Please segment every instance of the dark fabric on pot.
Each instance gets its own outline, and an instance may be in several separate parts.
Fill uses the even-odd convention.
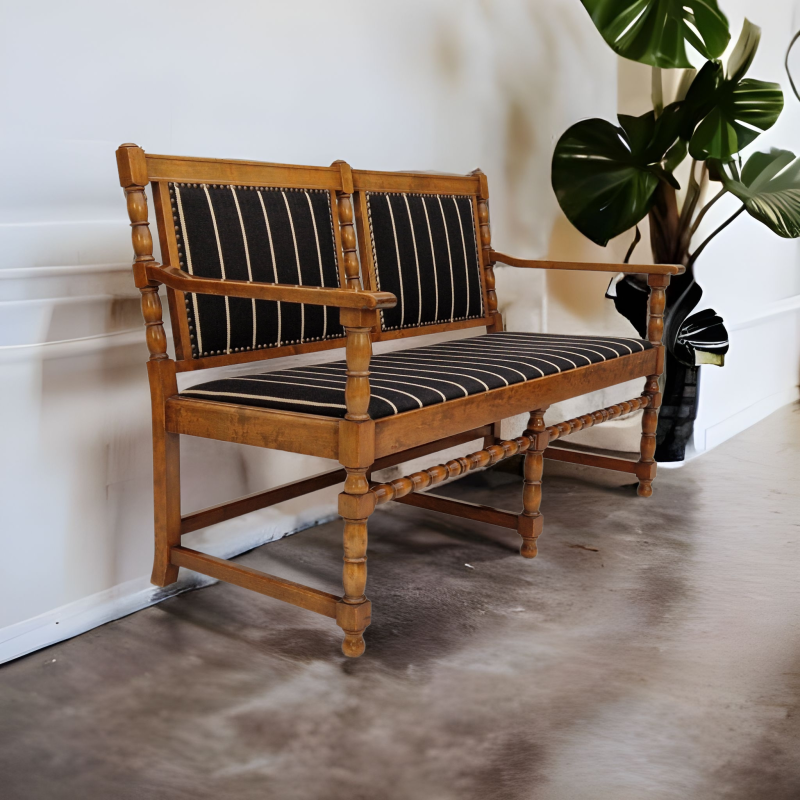
[[[574,336],[528,333],[502,332],[387,353],[373,357],[370,364],[371,399],[368,412],[372,418],[380,418],[539,378],[642,351],[651,347],[648,342],[633,338]],[[200,399],[337,417],[345,416],[346,363],[338,361],[211,381],[185,390],[182,395]]]
[[[339,281],[330,197],[327,191],[176,183],[170,185],[172,209],[179,247],[181,269],[199,277],[337,288]],[[339,323],[337,309],[301,304],[194,294],[185,294],[194,358],[342,337],[345,333]]]
[[[369,223],[378,288],[396,295],[398,302],[394,308],[381,311],[382,330],[394,330],[484,317],[483,300],[472,198],[467,196],[371,193],[367,194]]]
[[[685,460],[685,450],[693,434],[693,428],[698,409],[699,367],[682,365],[668,350],[666,357],[665,374],[666,378],[661,408],[660,407],[656,439],[657,443],[655,458],[657,462],[677,462]]]

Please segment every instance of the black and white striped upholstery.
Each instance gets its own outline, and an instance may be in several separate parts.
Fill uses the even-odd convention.
[[[523,382],[642,351],[652,346],[646,341],[631,338],[552,335],[548,334],[501,332],[373,356],[370,365],[371,400],[369,407],[370,417],[376,419]],[[298,367],[271,372],[221,379],[195,386],[181,393],[193,398],[343,418],[346,411],[344,394],[346,366],[344,360],[330,363]]]
[[[378,289],[394,293],[398,300],[394,308],[381,311],[382,329],[387,331],[484,317],[482,290],[472,198],[467,196],[384,193],[368,192],[366,196],[368,207],[368,217]]]
[[[339,287],[339,278],[329,192],[322,190],[297,190],[263,187],[170,183],[169,188],[182,269],[199,277],[320,287]],[[185,297],[190,329],[193,358],[218,355],[340,337],[344,335],[336,310],[318,306],[186,293]]]

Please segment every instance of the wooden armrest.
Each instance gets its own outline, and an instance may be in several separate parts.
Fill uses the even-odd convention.
[[[164,284],[176,290],[193,293],[279,301],[345,308],[368,310],[391,308],[397,304],[397,298],[392,293],[384,292],[352,291],[344,289],[261,283],[254,283],[243,281],[203,278],[191,275],[177,268],[148,265],[146,270],[148,280]]]
[[[521,259],[506,255],[491,249],[490,254],[493,263],[500,263],[515,267],[528,268],[551,269],[617,273],[640,274],[677,275],[685,272],[685,267],[681,265],[669,264],[624,264],[581,262],[567,262]]]

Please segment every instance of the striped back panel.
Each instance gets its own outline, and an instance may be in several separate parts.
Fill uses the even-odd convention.
[[[371,192],[365,193],[376,288],[394,293],[399,301],[394,308],[381,311],[382,328],[384,332],[485,318],[483,292],[472,196],[466,195]]]
[[[319,189],[285,189],[244,185],[221,185],[169,182],[169,192],[181,269],[193,275],[209,278],[336,288],[340,282],[330,191]],[[334,339],[345,336],[336,309],[301,304],[186,293],[185,298],[192,354],[195,359]]]

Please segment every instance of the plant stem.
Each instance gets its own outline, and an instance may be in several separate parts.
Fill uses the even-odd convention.
[[[634,250],[637,245],[641,240],[641,233],[638,224],[635,229],[635,235],[633,240],[629,248],[623,261],[624,264],[628,264]]]
[[[656,119],[660,116],[663,111],[664,105],[663,95],[662,72],[661,67],[651,67],[651,97]]]
[[[694,264],[696,260],[713,238],[729,225],[741,214],[747,209],[744,205],[708,236],[695,252],[690,257],[687,264],[687,268],[689,268]]]
[[[800,31],[798,31],[793,37],[788,47],[785,58],[784,65],[792,90],[797,98],[800,101],[800,92],[799,94],[790,70],[789,63],[789,57],[793,47],[800,37]]]
[[[684,229],[689,224],[699,199],[700,189],[700,185],[696,178],[696,174],[697,160],[693,158],[691,161],[689,181],[683,207],[681,211],[681,229]]]
[[[723,188],[701,209],[691,228],[690,232],[691,236],[695,234],[708,210],[729,190]]]
[[[691,238],[689,230],[695,210],[702,194],[706,172],[704,163],[699,183],[697,179],[696,174],[697,160],[692,158],[688,185],[682,208],[680,213],[676,237],[676,243],[674,251],[674,257],[681,262],[688,250]]]

